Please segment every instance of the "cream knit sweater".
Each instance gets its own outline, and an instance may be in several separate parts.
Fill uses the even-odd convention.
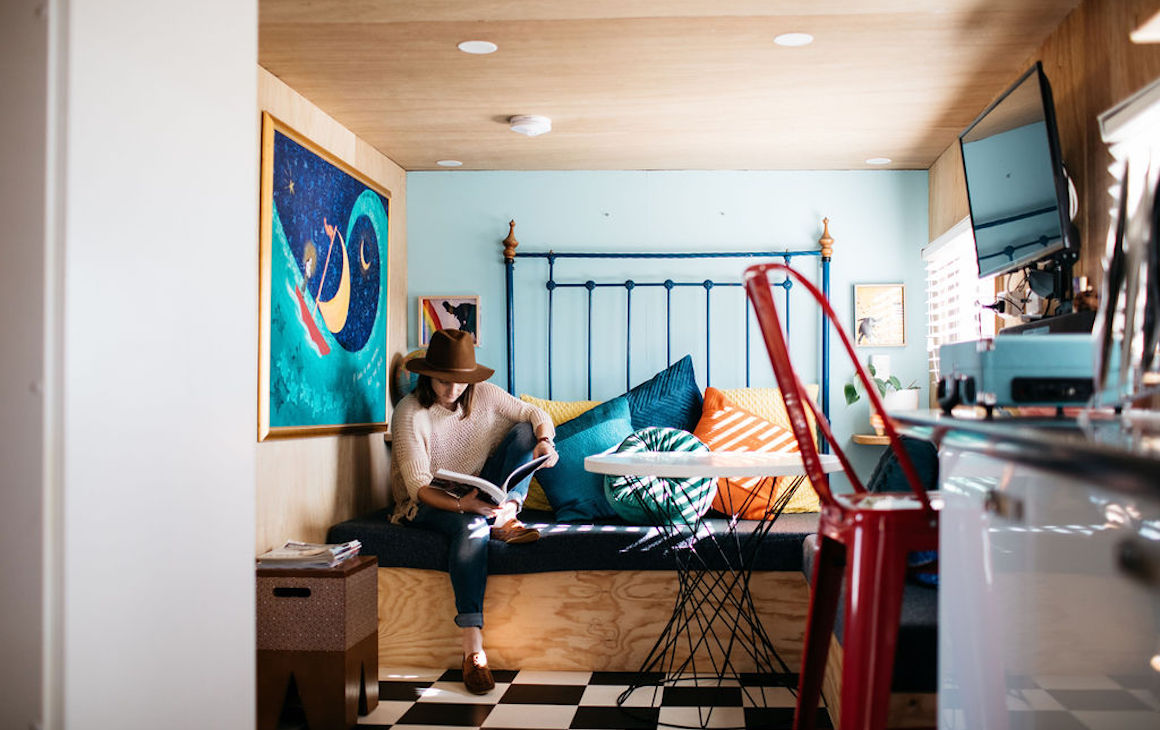
[[[419,505],[417,494],[422,487],[429,485],[436,470],[446,469],[469,474],[479,474],[489,456],[516,423],[531,422],[537,436],[555,437],[551,418],[541,409],[519,400],[494,384],[483,382],[476,384],[470,418],[461,418],[461,410],[452,411],[436,403],[424,409],[413,392],[401,400],[394,410],[391,423],[392,441],[391,490],[395,505],[392,521],[397,522],[414,517]]]

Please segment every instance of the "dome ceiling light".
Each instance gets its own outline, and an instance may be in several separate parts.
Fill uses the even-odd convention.
[[[528,136],[533,137],[541,135],[551,131],[551,119],[545,116],[535,115],[516,115],[509,118],[509,126],[512,131]]]
[[[774,39],[775,44],[785,47],[800,47],[808,45],[812,43],[814,38],[811,34],[800,32],[791,32],[778,35]]]
[[[458,43],[457,48],[462,52],[475,55],[484,55],[496,52],[498,48],[497,44],[489,41],[481,40],[469,40]]]

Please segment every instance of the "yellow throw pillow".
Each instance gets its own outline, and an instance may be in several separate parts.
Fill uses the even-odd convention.
[[[721,394],[731,402],[755,415],[775,424],[787,429],[791,428],[779,387],[752,387],[750,388],[720,389]],[[818,385],[809,383],[806,387],[807,395],[816,402],[819,391]],[[812,428],[814,420],[811,413],[806,414]]]
[[[519,399],[543,410],[551,417],[554,426],[557,426],[576,417],[600,404],[602,401],[556,401],[541,399],[525,394],[520,394]],[[527,498],[525,502],[525,508],[548,511],[553,509],[539,483],[534,477],[530,484]]]
[[[556,401],[540,399],[526,394],[522,394],[518,397],[523,401],[544,410],[551,418],[555,426],[572,419],[600,404],[602,401]]]

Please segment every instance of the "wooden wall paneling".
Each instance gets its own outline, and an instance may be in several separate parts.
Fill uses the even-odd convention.
[[[929,176],[929,240],[933,241],[969,214],[969,206],[966,192],[964,172],[960,146],[956,140],[931,166]]]
[[[546,3],[534,0],[477,3],[285,2],[269,0],[260,4],[259,61],[267,68],[410,170],[437,170],[437,159],[459,158],[467,169],[517,170],[608,169],[865,169],[870,154],[888,154],[893,169],[925,169],[995,91],[997,86],[1080,0],[859,0],[797,0],[787,2],[642,2]],[[531,143],[507,130],[506,117],[525,112],[551,116],[554,130]],[[771,43],[774,36],[803,21],[818,40],[810,47],[788,51]],[[456,43],[484,31],[501,51],[485,57],[469,57],[456,50]],[[793,8],[807,8],[804,21]],[[680,38],[681,53],[671,51]]]
[[[1102,282],[1102,259],[1111,215],[1111,201],[1106,191],[1116,183],[1108,170],[1112,160],[1098,129],[1098,115],[1160,75],[1160,46],[1131,43],[1130,33],[1158,10],[1156,0],[1087,0],[1069,15],[1044,43],[1036,57],[1042,60],[1050,78],[1055,98],[1063,157],[1075,180],[1080,200],[1079,227],[1081,238],[1081,254],[1075,275],[1086,275],[1098,289]]]
[[[1080,236],[1080,257],[1075,274],[1081,275],[1088,270],[1098,270],[1098,254],[1095,269],[1091,269],[1088,254],[1102,250],[1102,245],[1092,245],[1092,227],[1098,215],[1094,206],[1100,198],[1092,193],[1095,162],[1092,153],[1100,143],[1098,127],[1092,107],[1092,87],[1101,85],[1098,79],[1105,64],[1101,59],[1105,49],[1086,45],[1085,31],[1091,3],[1085,3],[1068,16],[1046,41],[1030,62],[1041,60],[1051,85],[1054,99],[1057,125],[1059,130],[1061,155],[1077,189],[1079,210],[1075,224]]]
[[[1061,22],[1034,55],[1011,77],[1010,81],[1037,60],[1041,60],[1052,86],[1061,141],[1061,154],[1074,180],[1079,198],[1078,227],[1081,239],[1080,259],[1074,275],[1086,275],[1097,289],[1102,285],[1102,258],[1110,217],[1110,199],[1106,193],[1115,182],[1108,170],[1112,160],[1098,130],[1098,115],[1160,75],[1160,44],[1132,44],[1129,34],[1157,13],[1157,0],[1086,0]],[[961,174],[961,161],[957,167],[949,163],[950,148],[931,166],[931,233],[944,224],[942,209],[949,205],[947,192],[958,184],[952,177]]]
[[[289,539],[323,541],[328,526],[385,504],[388,462],[381,433],[361,435],[319,437],[266,441],[258,445],[256,470],[257,494],[256,552],[262,552]],[[387,356],[406,351],[406,186],[405,171],[266,70],[258,66],[259,96],[254,118],[255,135],[260,133],[260,111],[267,111],[391,192],[387,285],[388,289]],[[253,243],[257,252],[257,235]]]
[[[552,670],[633,671],[639,669],[669,618],[677,594],[676,573],[659,571],[567,571],[518,575],[490,575],[484,607],[485,616],[504,617],[485,626],[485,647],[493,667]],[[404,666],[457,668],[462,663],[461,632],[453,623],[454,603],[449,577],[443,572],[401,568],[379,568],[380,667]],[[753,574],[751,588],[764,626],[777,651],[792,668],[800,664],[808,602],[808,585],[800,572],[765,572]],[[738,670],[752,672],[752,660],[747,656],[733,656]]]

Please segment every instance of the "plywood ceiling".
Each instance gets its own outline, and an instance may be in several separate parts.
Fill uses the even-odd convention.
[[[407,170],[437,169],[436,160],[457,159],[469,170],[642,169],[862,169],[868,157],[890,157],[894,168],[926,169],[967,124],[1027,66],[1034,51],[1080,0],[260,0],[259,63]],[[506,119],[515,114],[541,114],[552,118],[553,132],[533,139],[509,131]],[[500,51],[486,56],[464,55],[455,46],[472,38],[493,41]],[[775,35],[793,31],[811,33],[817,40],[802,49],[774,45]]]

